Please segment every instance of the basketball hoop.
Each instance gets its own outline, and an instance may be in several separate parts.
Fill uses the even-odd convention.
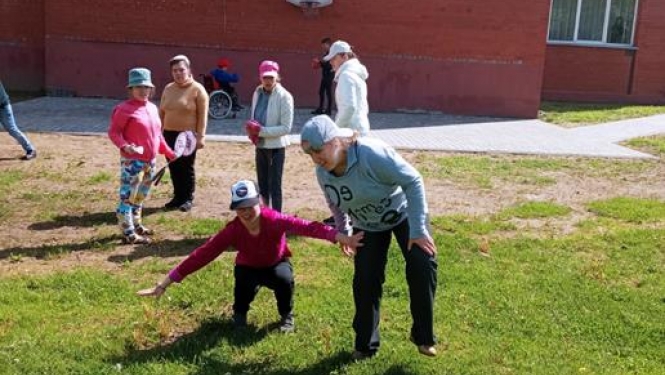
[[[286,0],[290,3],[301,8],[302,12],[305,17],[310,18],[318,16],[319,12],[319,8],[327,6],[332,4],[332,0]]]

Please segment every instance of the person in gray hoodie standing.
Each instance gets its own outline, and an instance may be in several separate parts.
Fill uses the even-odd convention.
[[[407,162],[391,147],[380,140],[369,137],[358,137],[353,130],[338,127],[327,115],[319,115],[309,120],[304,126],[301,133],[301,147],[316,165],[316,176],[335,220],[335,225],[340,232],[347,233],[352,229],[354,233],[364,232],[363,244],[356,249],[342,245],[343,253],[354,257],[353,295],[355,306],[353,325],[356,336],[352,359],[359,360],[371,357],[378,351],[380,343],[379,330],[381,298],[389,247],[394,234],[406,263],[406,273],[412,322],[410,338],[422,355],[436,356],[433,326],[433,307],[437,281],[436,246],[428,230],[428,212],[423,179],[417,170]]]
[[[280,84],[280,68],[277,62],[266,60],[259,65],[259,78],[261,83],[254,92],[251,109],[251,120],[259,125],[258,136],[255,153],[256,170],[260,193],[266,206],[280,212],[282,211],[282,178],[285,160],[285,148],[290,144],[288,136],[291,130],[294,116],[294,103],[292,95]]]
[[[369,135],[370,125],[368,117],[369,109],[367,98],[367,85],[365,81],[368,79],[369,75],[365,66],[360,62],[348,43],[339,39],[331,45],[328,53],[324,58],[325,61],[329,61],[335,72],[335,80],[337,84],[335,91],[335,99],[337,106],[337,113],[335,119],[335,123],[341,128],[350,128],[354,130],[361,136]]]

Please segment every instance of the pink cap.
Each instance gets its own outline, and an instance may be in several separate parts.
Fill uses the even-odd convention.
[[[279,74],[279,64],[276,62],[268,60],[264,60],[259,66],[259,76],[260,78],[267,77],[277,77]]]

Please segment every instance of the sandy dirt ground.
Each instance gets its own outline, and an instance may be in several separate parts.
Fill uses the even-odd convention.
[[[122,260],[145,259],[153,255],[180,257],[193,249],[188,248],[175,251],[164,243],[179,243],[192,247],[182,235],[159,232],[154,244],[142,247],[121,245],[113,220],[113,212],[117,203],[116,192],[118,169],[118,152],[106,137],[43,133],[29,135],[39,150],[39,158],[28,162],[20,161],[21,149],[6,134],[0,138],[0,171],[21,179],[18,183],[8,185],[0,180],[0,229],[2,236],[0,243],[0,272],[5,275],[31,274],[70,269],[79,266],[91,266],[112,270],[122,266]],[[545,184],[524,183],[517,177],[513,179],[489,176],[491,188],[477,186],[465,179],[440,177],[446,174],[425,172],[437,170],[436,159],[460,155],[448,153],[401,151],[402,155],[424,173],[430,215],[487,215],[524,201],[548,201],[571,207],[574,213],[558,224],[561,234],[573,230],[574,223],[588,215],[584,204],[590,201],[618,196],[626,196],[665,199],[663,180],[665,165],[659,160],[647,161],[616,161],[621,165],[620,172],[582,171],[578,169],[549,172],[544,176],[556,182]],[[229,218],[230,185],[238,179],[255,179],[254,150],[249,144],[210,142],[197,156],[197,189],[194,208],[191,213],[169,212],[170,217]],[[283,186],[284,211],[318,221],[328,216],[327,207],[316,181],[312,162],[296,145],[287,149]],[[171,186],[168,182],[154,188],[154,194],[146,201],[146,216],[162,213],[161,207],[170,199]],[[505,155],[471,155],[469,157],[508,162],[520,160],[524,157]],[[584,163],[587,159],[567,158],[568,163]],[[522,224],[536,227],[542,223],[530,222]]]

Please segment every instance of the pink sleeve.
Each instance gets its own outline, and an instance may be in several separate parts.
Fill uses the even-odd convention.
[[[120,104],[114,108],[111,118],[111,122],[108,131],[108,135],[110,140],[120,149],[129,144],[124,138],[124,129],[127,123],[128,119],[126,113],[120,108]]]
[[[159,139],[160,137],[159,152],[159,153],[164,154],[167,158],[167,159],[171,160],[175,158],[175,154],[173,150],[169,147],[164,138],[160,133]]]
[[[292,234],[325,240],[335,244],[335,238],[338,233],[336,229],[316,221],[311,221],[279,213],[273,211],[276,221],[285,232]]]
[[[205,243],[196,249],[184,260],[180,264],[170,271],[169,276],[174,282],[180,282],[186,277],[204,267],[216,258],[223,252],[231,246],[231,240],[234,236],[234,228],[228,225]]]

